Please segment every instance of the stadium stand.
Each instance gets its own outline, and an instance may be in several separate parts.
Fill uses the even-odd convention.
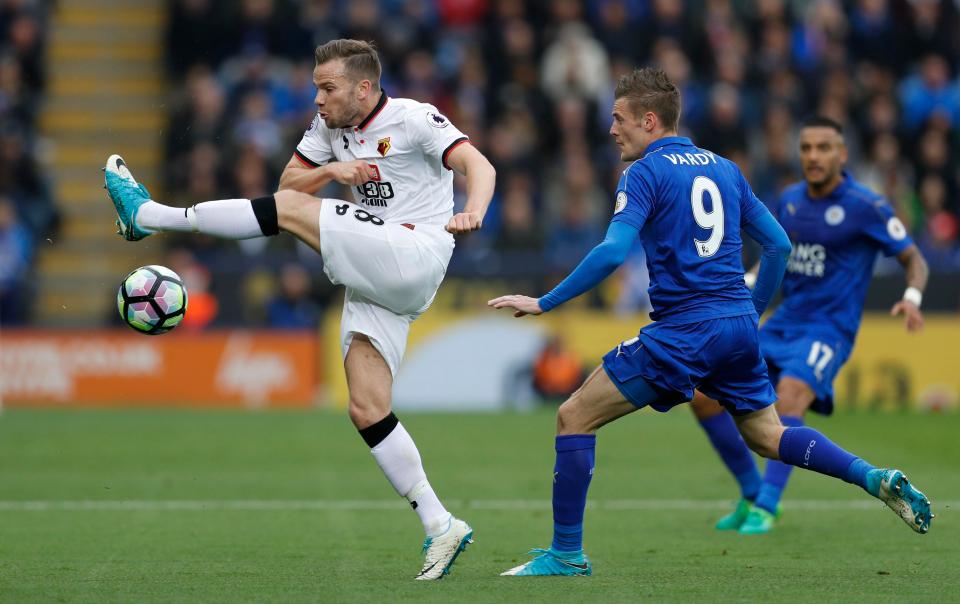
[[[120,147],[155,194],[180,205],[205,199],[258,196],[271,191],[312,113],[312,47],[337,36],[375,40],[384,58],[386,92],[432,102],[450,117],[496,165],[500,183],[482,234],[459,242],[450,275],[463,280],[491,276],[539,287],[570,269],[601,234],[612,207],[611,192],[621,167],[606,136],[613,81],[636,64],[659,63],[683,87],[683,128],[703,146],[737,159],[763,201],[772,202],[779,188],[796,177],[796,124],[806,113],[821,112],[844,122],[851,145],[850,170],[890,199],[938,275],[960,273],[960,37],[960,11],[952,0],[820,0],[815,2],[711,0],[494,1],[358,0],[179,0],[130,3],[62,1],[50,10],[45,3],[6,1],[0,21],[4,35],[0,60],[4,153],[20,153],[23,169],[4,159],[0,177],[0,220],[5,262],[0,270],[4,295],[19,299],[10,309],[33,307],[36,321],[62,325],[83,316],[102,322],[109,313],[101,299],[135,257],[105,230],[110,208],[91,186],[93,165]],[[314,302],[323,305],[331,293],[316,269],[318,258],[285,239],[238,243],[166,237],[172,255],[205,267],[214,296],[247,299],[248,305],[223,307],[213,323],[265,322],[280,268],[295,263],[310,269]],[[644,263],[635,260],[624,272],[619,293],[595,296],[589,303],[631,310],[643,306]],[[65,295],[78,280],[104,284],[102,292],[71,300],[64,314]],[[42,247],[56,222],[57,208],[68,218],[53,250]],[[928,308],[956,310],[959,295],[929,296]],[[37,259],[41,271],[28,284],[17,285]],[[25,321],[29,312],[19,310],[3,321]],[[124,249],[122,267],[111,252]],[[340,197],[345,193],[334,187],[324,194]],[[877,271],[897,271],[881,262]]]

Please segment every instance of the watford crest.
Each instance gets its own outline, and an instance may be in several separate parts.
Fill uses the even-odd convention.
[[[391,148],[391,141],[390,137],[384,137],[386,138],[379,139],[377,145],[377,151],[381,156],[385,156]]]

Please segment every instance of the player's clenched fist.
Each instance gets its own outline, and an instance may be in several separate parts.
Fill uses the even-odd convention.
[[[453,215],[444,229],[453,234],[458,234],[472,232],[480,229],[482,225],[482,219],[479,213],[473,212],[466,212]]]
[[[327,167],[331,172],[335,181],[342,184],[349,185],[359,185],[373,179],[374,173],[370,165],[365,160],[354,160],[345,162],[336,162],[330,163]]]
[[[506,295],[488,301],[488,305],[496,309],[505,308],[514,309],[514,317],[521,317],[527,315],[539,315],[543,312],[539,304],[539,299],[521,295]]]

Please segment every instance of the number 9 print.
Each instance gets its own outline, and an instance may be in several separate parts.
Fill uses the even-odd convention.
[[[711,257],[719,250],[724,234],[724,210],[720,192],[715,182],[706,176],[697,176],[694,181],[691,193],[691,203],[694,219],[701,228],[711,231],[708,239],[704,241],[694,238],[695,246],[700,257]],[[713,207],[709,213],[706,209],[704,203],[705,194],[710,196]]]

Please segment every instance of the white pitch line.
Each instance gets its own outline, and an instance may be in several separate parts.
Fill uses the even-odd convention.
[[[395,500],[23,500],[0,500],[0,511],[220,511],[231,510],[272,511],[315,510],[400,510],[409,509],[407,502]],[[645,510],[660,511],[693,510],[724,510],[733,506],[733,500],[661,500],[626,499],[622,500],[602,500],[588,502],[588,509],[615,511]],[[884,504],[876,500],[862,499],[858,500],[787,500],[783,502],[785,508],[796,510],[842,511],[884,509]],[[450,500],[445,502],[448,507],[483,510],[505,511],[514,510],[550,510],[550,500]],[[960,506],[960,501],[934,501],[934,510],[939,511]]]

